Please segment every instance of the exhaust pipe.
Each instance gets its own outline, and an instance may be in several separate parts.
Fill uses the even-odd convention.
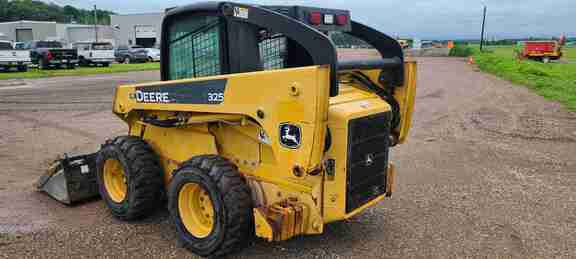
[[[58,201],[64,204],[69,205],[79,202],[93,199],[99,196],[99,190],[96,175],[96,159],[97,153],[82,155],[70,157],[65,153],[64,158],[55,160],[49,167],[47,171],[38,181],[36,185],[38,191],[43,192]]]

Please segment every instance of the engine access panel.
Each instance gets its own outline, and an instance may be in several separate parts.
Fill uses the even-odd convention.
[[[351,20],[350,11],[346,10],[332,9],[298,6],[264,6],[264,8],[283,14],[315,28],[320,31],[325,32],[337,31],[344,32],[351,31]]]

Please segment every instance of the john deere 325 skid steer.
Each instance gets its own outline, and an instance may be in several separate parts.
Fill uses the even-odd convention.
[[[389,161],[390,148],[405,141],[410,125],[414,102],[416,63],[405,61],[401,47],[395,40],[380,32],[352,20],[349,11],[295,6],[256,6],[225,2],[205,2],[168,10],[163,21],[161,49],[161,82],[118,86],[113,102],[113,112],[130,126],[127,135],[107,141],[97,154],[64,160],[52,174],[41,181],[40,187],[49,192],[59,189],[60,198],[69,202],[91,187],[91,182],[82,180],[93,172],[100,194],[115,217],[127,220],[141,219],[167,204],[182,245],[201,256],[223,255],[245,246],[255,236],[271,241],[283,241],[299,235],[321,234],[326,223],[347,219],[391,196],[394,188],[395,168]],[[335,45],[329,37],[337,34],[374,47],[382,57],[369,60],[348,60],[339,62]]]

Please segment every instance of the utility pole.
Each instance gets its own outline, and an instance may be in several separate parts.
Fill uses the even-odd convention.
[[[97,8],[95,4],[94,7],[94,26],[95,38],[95,42],[98,42],[98,35],[97,18],[98,18],[97,15]]]
[[[481,51],[483,50],[484,40],[485,28],[486,16],[487,10],[487,6],[485,5],[484,4],[483,13],[482,29],[481,33],[480,50]]]

